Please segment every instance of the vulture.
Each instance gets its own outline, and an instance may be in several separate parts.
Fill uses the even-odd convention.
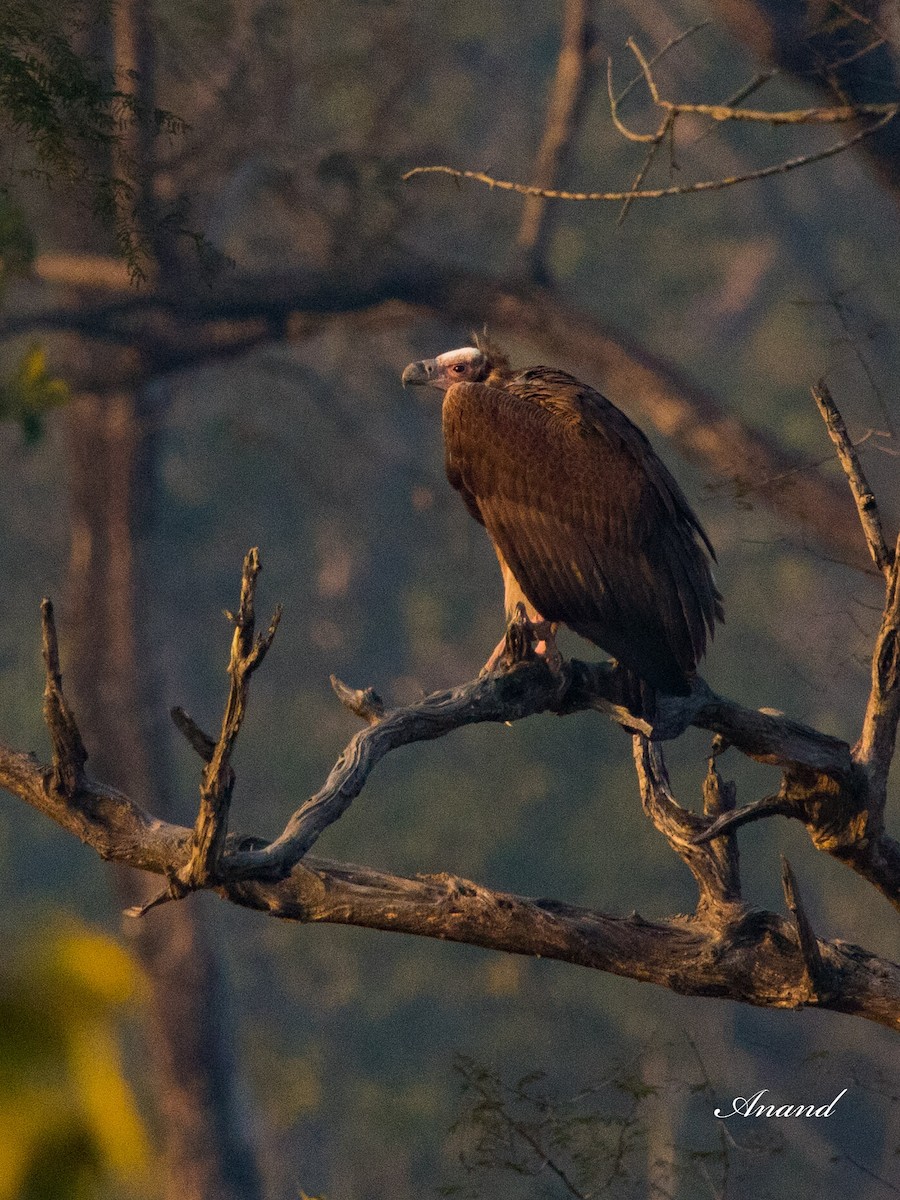
[[[472,516],[484,526],[494,546],[504,580],[507,621],[521,614],[520,603],[551,669],[559,671],[561,660],[553,638],[560,622],[610,654],[623,668],[640,695],[686,694],[717,619],[723,620],[722,600],[712,574],[713,546],[677,482],[639,429],[604,396],[566,372],[543,365],[515,371],[501,350],[478,336],[474,344],[407,365],[402,376],[403,384],[427,385],[442,391],[446,473]],[[485,666],[493,669],[504,648],[502,640]]]

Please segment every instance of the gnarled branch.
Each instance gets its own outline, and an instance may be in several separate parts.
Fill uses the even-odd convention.
[[[853,1013],[900,1029],[900,967],[852,946],[812,938],[791,878],[784,883],[797,928],[775,914],[754,911],[742,903],[733,834],[723,822],[734,814],[734,789],[722,782],[712,761],[704,787],[704,814],[685,809],[673,798],[658,745],[691,723],[716,732],[719,751],[725,743],[782,768],[784,812],[804,819],[815,842],[855,868],[899,904],[900,850],[883,834],[865,830],[866,791],[847,745],[776,713],[748,710],[714,695],[699,679],[690,697],[660,697],[652,738],[635,737],[636,764],[645,808],[696,877],[700,896],[695,915],[654,922],[496,893],[448,875],[409,880],[359,867],[312,860],[306,853],[327,826],[344,813],[381,757],[397,746],[437,738],[473,722],[514,720],[542,712],[568,713],[592,708],[633,724],[618,706],[619,669],[608,663],[568,662],[559,677],[531,653],[500,671],[402,708],[386,709],[375,693],[334,685],[343,703],[367,722],[341,755],[324,787],[294,813],[275,842],[223,832],[232,779],[227,761],[240,726],[241,688],[271,642],[274,628],[261,638],[254,634],[252,615],[259,560],[251,553],[245,563],[241,608],[232,649],[232,684],[220,739],[216,743],[179,709],[176,721],[205,762],[204,785],[217,756],[223,767],[225,809],[210,803],[211,840],[219,839],[221,849],[206,871],[196,872],[198,832],[157,820],[128,797],[77,772],[65,790],[34,758],[0,747],[0,784],[74,833],[103,856],[176,880],[157,900],[205,886],[234,902],[289,919],[338,922],[445,938],[525,954],[537,954],[663,984],[686,994],[723,996],[769,1007],[817,1006]],[[68,709],[61,692],[51,637],[47,663],[55,697],[47,720]]]

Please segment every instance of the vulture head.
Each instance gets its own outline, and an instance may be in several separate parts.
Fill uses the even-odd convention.
[[[496,384],[509,373],[509,361],[503,353],[483,336],[475,335],[473,346],[467,346],[440,354],[435,358],[411,363],[403,370],[402,385],[427,385],[446,392],[454,383],[466,382]]]

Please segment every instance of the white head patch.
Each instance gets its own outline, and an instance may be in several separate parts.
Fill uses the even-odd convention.
[[[446,352],[436,357],[435,362],[442,369],[460,363],[479,363],[484,360],[481,351],[474,347],[465,347]]]

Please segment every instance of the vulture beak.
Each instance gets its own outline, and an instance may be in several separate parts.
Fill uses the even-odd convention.
[[[404,370],[401,378],[403,386],[412,385],[427,385],[433,381],[437,373],[437,365],[434,359],[410,363]]]

